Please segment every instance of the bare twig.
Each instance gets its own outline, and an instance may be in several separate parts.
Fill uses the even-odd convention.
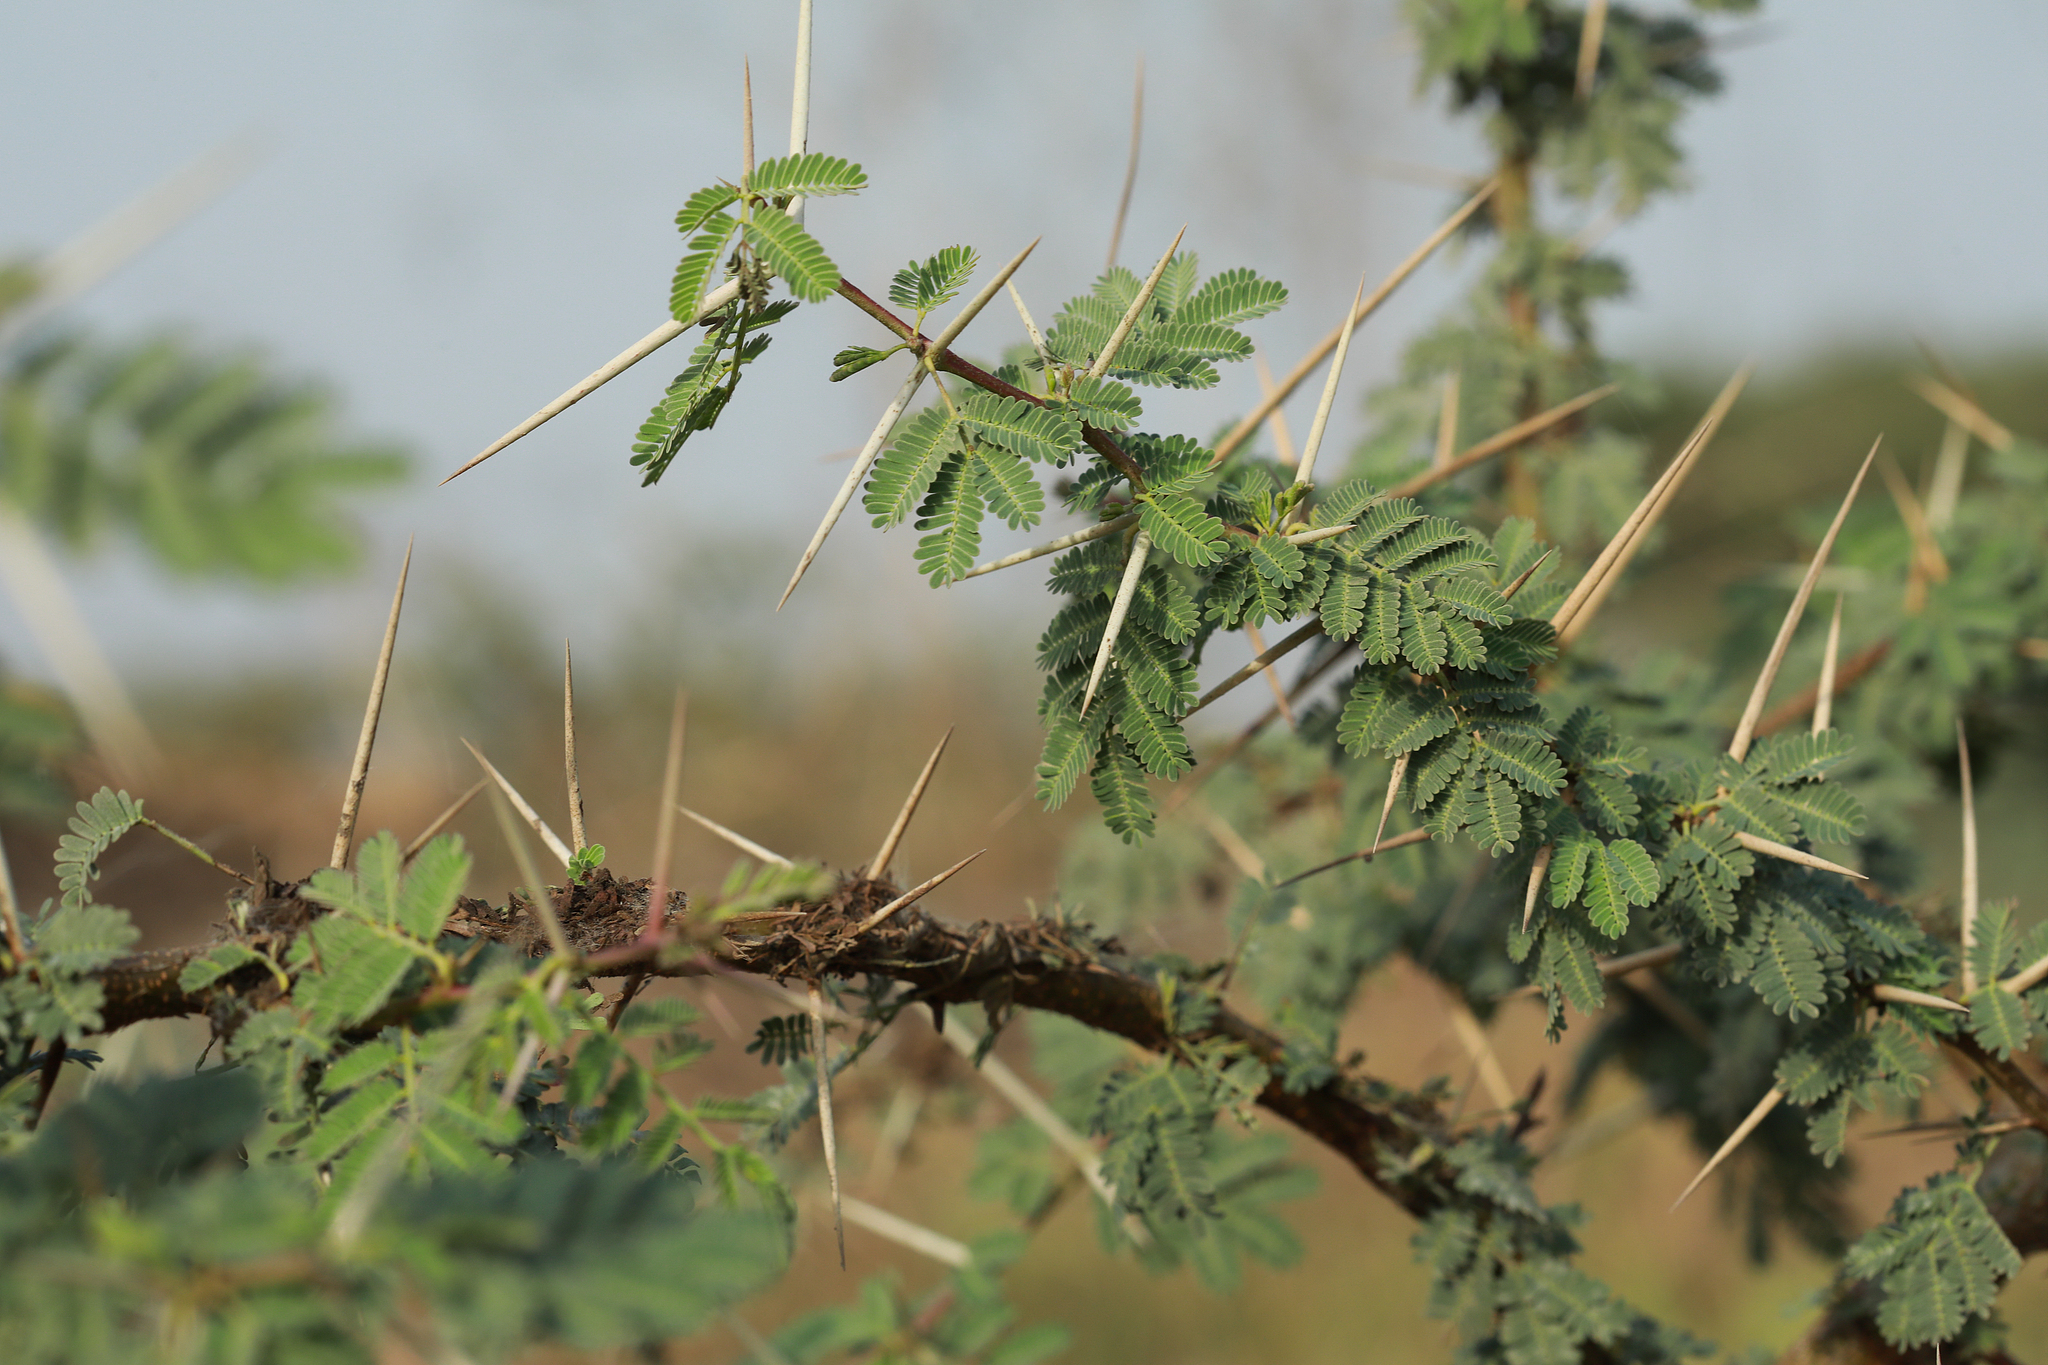
[[[1814,556],[1789,608],[1733,736],[1728,753],[1739,761],[1745,758],[1771,686],[1828,555],[1879,449],[1881,437],[1871,448]]]
[[[99,644],[39,529],[8,499],[0,498],[0,579],[93,744],[118,785],[135,785],[149,781],[163,767],[163,756],[127,690]]]
[[[266,155],[264,140],[246,131],[226,140],[35,262],[35,292],[0,321],[0,347],[7,347],[61,307],[99,284],[243,179]]]
[[[1670,1207],[1675,1210],[1742,1143],[1785,1098],[1785,1091],[1774,1085],[1707,1162]]]
[[[1543,883],[1554,854],[1555,844],[1545,844],[1536,854],[1532,864],[1526,888],[1524,911],[1521,924],[1521,932],[1527,933],[1543,887]]]
[[[1192,715],[1208,706],[1298,647],[1323,631],[1320,620],[1311,620],[1275,645],[1261,652],[1246,664],[1205,693],[1185,714]]]
[[[1376,841],[1372,847],[1336,858],[1276,883],[1273,889],[1277,890],[1355,861],[1372,861],[1380,852],[1386,852],[1428,841],[1431,837],[1427,828],[1419,828],[1383,841]]]
[[[1455,458],[1461,383],[1461,367],[1453,367],[1446,377],[1441,405],[1436,444],[1431,468],[1441,469],[1451,464]]]
[[[852,500],[890,433],[904,413],[929,371],[923,361],[916,361],[867,438],[804,552],[777,605],[778,612],[798,585],[847,506]]]
[[[1141,54],[1137,60],[1132,110],[1128,160],[1108,249],[1106,270],[1115,267],[1138,170],[1142,137],[1144,92],[1144,60]]]
[[[941,1264],[957,1269],[965,1268],[972,1262],[972,1252],[966,1244],[851,1196],[845,1196],[840,1202],[845,1219],[873,1233]]]
[[[1885,983],[1879,983],[1871,987],[1872,998],[1882,1001],[1920,1006],[1954,1012],[1969,1013],[1969,1007],[1942,996]]]
[[[1037,353],[1046,374],[1050,375],[1054,363],[1044,338],[1015,284],[1013,280],[1005,285],[1018,313],[1022,324]]]
[[[1275,407],[1269,419],[1272,423],[1275,457],[1280,464],[1290,468],[1299,464],[1299,452],[1293,442],[1284,409]],[[1260,386],[1262,398],[1269,397],[1277,390],[1263,350],[1258,350],[1254,356],[1254,372]]]
[[[1391,767],[1389,779],[1371,847],[1368,851],[1368,857],[1381,848],[1385,830],[1401,786],[1410,765],[1413,752],[1405,752],[1396,757]]]
[[[28,956],[28,947],[21,928],[17,894],[4,846],[4,842],[0,842],[0,928],[4,928],[6,945],[13,962],[12,969],[17,971]]]
[[[1966,471],[1970,437],[1969,430],[1952,418],[1945,423],[1943,439],[1936,456],[1927,499],[1927,518],[1932,529],[1938,532],[1948,529],[1956,511]]]
[[[1436,464],[1389,489],[1389,496],[1407,497],[1459,474],[1476,465],[1516,447],[1617,391],[1618,386],[1610,383],[1587,392],[1516,424],[1482,441],[1446,462]]]
[[[344,797],[338,829],[331,854],[330,867],[340,869],[346,865],[368,773],[394,650],[413,544],[409,537],[372,680],[366,710]]]
[[[928,759],[876,853],[865,866],[868,878],[880,878],[886,874],[888,865],[920,803],[954,731],[950,725]]]
[[[1101,524],[1057,538],[1043,545],[1017,552],[977,566],[960,576],[960,581],[1017,565],[1113,534],[1129,528],[1138,522],[1140,516],[1134,512],[1122,515]]]
[[[742,188],[750,184],[755,164],[755,150],[753,104],[751,90],[750,60],[743,58],[743,92],[741,166],[741,182]]]
[[[1215,461],[1222,462],[1248,438],[1334,350],[1343,336],[1363,323],[1431,254],[1447,240],[1490,198],[1498,187],[1497,177],[1486,182],[1374,290],[1343,324],[1317,344],[1278,385],[1216,446]]]
[[[1275,698],[1275,704],[1290,730],[1298,728],[1296,718],[1284,685],[1273,667],[1269,665],[1260,670]],[[1267,648],[1262,633],[1248,620],[1242,624],[1243,631],[1255,654],[1263,654]]]
[[[1988,415],[1979,404],[1949,385],[1923,375],[1909,375],[1907,382],[1920,396],[1995,450],[2006,451],[2016,442],[2011,430]]]

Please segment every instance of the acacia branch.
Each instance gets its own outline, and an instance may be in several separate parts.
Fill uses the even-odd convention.
[[[1365,1076],[1341,1076],[1295,1094],[1286,1089],[1283,1040],[1226,1006],[1201,1030],[1176,1036],[1167,1023],[1157,984],[1118,944],[1083,925],[1044,919],[963,925],[937,920],[910,906],[863,934],[863,923],[899,892],[886,880],[848,879],[823,904],[709,925],[692,923],[679,896],[670,898],[664,938],[647,938],[649,881],[621,881],[601,868],[582,883],[561,889],[554,905],[580,974],[694,976],[738,971],[780,979],[873,975],[910,988],[898,1004],[983,1005],[999,1017],[1018,1007],[1060,1014],[1164,1055],[1216,1038],[1239,1045],[1273,1074],[1256,1101],[1348,1161],[1367,1182],[1418,1219],[1437,1211],[1453,1179],[1440,1154],[1457,1136],[1437,1105]],[[278,1003],[279,987],[259,963],[189,993],[177,985],[183,967],[216,944],[204,944],[127,956],[99,971],[107,1032],[144,1019],[204,1014],[230,1029],[246,1011]],[[1987,1207],[2024,1253],[2048,1249],[2048,1139],[2026,1130],[2007,1136],[1985,1176]],[[1843,1285],[1812,1330],[1784,1358],[1784,1365],[1877,1365],[1901,1360],[1874,1331],[1875,1304],[1867,1285]],[[499,942],[536,959],[550,951],[536,907],[516,897],[502,909],[465,897],[445,928],[450,934]],[[296,933],[324,910],[298,898],[299,886],[273,883],[242,929],[223,924],[222,935],[277,949],[279,938]],[[2014,1067],[2019,1083],[1969,1039],[1950,1042],[1985,1069],[2031,1118],[2048,1098]],[[365,1027],[370,1029],[449,1002],[461,987],[436,986],[419,996],[395,1003]],[[1582,1358],[1592,1365],[1611,1357],[1590,1343]]]
[[[920,356],[930,356],[932,341],[843,277],[835,289],[837,293],[886,327],[909,345]],[[934,368],[953,374],[991,393],[1045,407],[1045,399],[1004,381],[955,355],[949,348],[931,358]],[[1142,474],[1131,456],[1115,443],[1110,434],[1097,427],[1084,423],[1082,429],[1085,442],[1110,462],[1138,490],[1145,488]]]

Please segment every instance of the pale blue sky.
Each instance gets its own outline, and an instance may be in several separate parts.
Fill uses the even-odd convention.
[[[574,634],[596,653],[629,629],[680,655],[725,644],[663,635],[643,584],[689,546],[749,541],[774,566],[792,562],[845,469],[820,458],[860,442],[893,381],[875,373],[829,389],[820,382],[833,349],[873,338],[872,325],[835,301],[794,318],[717,433],[695,442],[660,488],[642,492],[624,457],[635,426],[682,357],[666,354],[445,490],[432,480],[663,318],[680,199],[736,165],[740,58],[752,56],[764,156],[785,144],[795,3],[695,4],[369,0],[343,5],[219,1],[8,6],[0,18],[0,251],[54,245],[224,138],[254,128],[273,151],[247,180],[83,302],[74,315],[114,330],[177,323],[214,342],[252,342],[340,389],[356,427],[415,447],[422,477],[367,509],[377,546],[364,581],[304,598],[152,585],[133,561],[81,571],[88,613],[124,668],[202,672],[259,656],[366,662],[404,535],[420,534],[415,602],[431,613],[458,561],[537,589],[533,610],[542,637]],[[1210,268],[1247,263],[1290,284],[1296,302],[1256,329],[1281,369],[1334,320],[1360,271],[1382,274],[1446,211],[1450,193],[1369,173],[1375,158],[1475,171],[1485,163],[1475,134],[1413,94],[1413,57],[1389,3],[819,3],[812,146],[865,163],[874,192],[813,207],[812,226],[851,277],[879,287],[905,257],[963,239],[997,259],[1046,234],[1018,281],[1042,319],[1099,269],[1123,161],[1133,60],[1149,61],[1147,138],[1125,258],[1150,257],[1182,222]],[[1746,351],[1781,365],[1829,343],[1901,344],[1918,332],[1958,350],[2048,341],[2048,275],[2037,267],[2048,194],[2039,171],[2048,121],[2048,10],[2016,0],[1940,6],[1889,0],[1792,0],[1767,6],[1768,39],[1725,54],[1729,90],[1681,126],[1696,187],[1608,239],[1634,270],[1639,294],[1603,319],[1614,351],[1722,363]],[[786,656],[848,626],[885,647],[993,615],[1040,616],[1035,577],[928,592],[910,571],[907,532],[884,539],[850,515],[774,639]],[[1455,286],[1455,267],[1434,264],[1360,336],[1334,440],[1358,431],[1356,401]],[[1217,394],[1154,402],[1199,431],[1247,402],[1245,366]],[[769,623],[780,571],[723,604],[727,618]],[[0,652],[15,666],[38,668],[13,613],[0,608]],[[993,350],[1016,330],[1001,309],[967,344]]]

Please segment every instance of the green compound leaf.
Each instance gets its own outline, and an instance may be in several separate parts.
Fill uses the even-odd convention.
[[[774,272],[787,283],[793,295],[806,302],[818,302],[831,295],[841,280],[840,272],[823,249],[797,221],[780,210],[770,207],[758,208],[742,228],[747,241]]]
[[[60,907],[32,931],[31,950],[42,975],[60,977],[82,976],[98,970],[130,950],[140,935],[126,911],[99,904],[67,904]]]
[[[1076,378],[1064,404],[1080,421],[1107,431],[1126,431],[1142,417],[1142,402],[1131,388],[1108,378],[1090,378],[1084,375]]]
[[[1775,783],[1786,784],[1819,778],[1849,755],[1854,749],[1853,740],[1839,731],[1831,729],[1818,734],[1798,733],[1770,737],[1757,747],[1745,765],[1750,771],[1765,774]]]
[[[1193,498],[1181,493],[1152,491],[1139,500],[1140,525],[1160,549],[1175,561],[1193,567],[1201,567],[1216,562],[1224,553],[1225,532],[1222,521],[1208,514]]]
[[[955,444],[948,439],[955,431],[950,413],[942,404],[923,409],[901,427],[894,443],[875,461],[862,504],[876,527],[892,527],[904,521],[926,496],[946,459],[954,452]]]
[[[923,314],[955,297],[973,275],[978,263],[976,253],[968,246],[956,245],[944,248],[922,263],[912,261],[896,273],[889,288],[889,301],[901,308]]]
[[[190,960],[179,974],[179,988],[189,993],[202,990],[244,966],[262,960],[262,955],[245,945],[237,942],[226,942],[214,946],[203,955]]]
[[[1081,422],[1069,412],[998,395],[977,392],[968,396],[962,406],[963,425],[990,441],[1029,460],[1050,464],[1062,464],[1082,441]]]
[[[1513,620],[1512,606],[1500,591],[1484,580],[1470,573],[1460,573],[1445,576],[1432,582],[1431,591],[1436,602],[1451,609],[1469,621],[1494,626],[1505,626]]]
[[[1317,609],[1325,631],[1334,640],[1347,641],[1357,634],[1364,621],[1365,606],[1370,597],[1371,581],[1369,575],[1350,569],[1340,569],[1332,574]]]
[[[142,802],[103,786],[89,802],[76,802],[76,814],[67,821],[71,832],[60,837],[54,863],[63,908],[78,908],[90,901],[89,883],[100,875],[97,861],[113,843],[143,819]]]
[[[761,194],[806,198],[851,194],[866,187],[867,180],[860,166],[838,158],[814,152],[807,152],[767,160],[758,164],[748,180],[749,190]]]
[[[697,321],[706,287],[713,274],[720,268],[725,246],[738,222],[731,214],[715,213],[702,220],[698,235],[691,239],[673,275],[669,305],[672,318],[688,327]]]
[[[1301,548],[1290,543],[1283,537],[1272,534],[1259,535],[1250,545],[1249,556],[1253,568],[1268,581],[1283,587],[1292,587],[1301,581],[1307,570],[1307,558]]]
[[[1417,582],[1403,582],[1399,603],[1400,641],[1403,658],[1419,673],[1426,675],[1438,672],[1448,660],[1448,642],[1441,622],[1426,589]]]
[[[1555,829],[1555,846],[1547,879],[1550,906],[1557,909],[1566,908],[1576,901],[1584,888],[1589,869],[1596,858],[1604,859],[1604,844],[1575,820],[1570,820],[1566,829]]]
[[[1445,703],[1422,695],[1400,696],[1379,718],[1373,741],[1374,745],[1390,756],[1408,753],[1457,728],[1457,713]]]
[[[1390,576],[1376,576],[1367,604],[1363,625],[1358,638],[1358,643],[1367,660],[1375,664],[1391,664],[1401,657],[1400,629],[1403,596],[1400,581]]]
[[[1134,843],[1153,834],[1153,812],[1146,784],[1145,771],[1127,743],[1111,735],[1095,766],[1091,789],[1102,809],[1109,828],[1127,843]]]
[[[1877,1319],[1880,1332],[1894,1347],[1909,1348],[1952,1339],[1961,1332],[1970,1317],[1990,1312],[2000,1282],[2020,1272],[2021,1258],[1964,1174],[1952,1171],[1935,1176],[1924,1188],[1902,1191],[1885,1222],[1852,1245],[1842,1266],[1846,1277],[1877,1282],[1883,1296]]]
[[[1194,766],[1186,738],[1179,724],[1127,686],[1118,698],[1115,712],[1117,731],[1133,748],[1147,771],[1157,776],[1172,779]]]
[[[1416,753],[1421,762],[1411,761],[1410,782],[1412,789],[1411,809],[1420,810],[1430,805],[1447,786],[1464,771],[1472,754],[1472,740],[1468,734],[1461,731],[1438,738]]]
[[[1004,519],[1013,530],[1037,525],[1045,508],[1044,493],[1029,467],[1022,459],[1004,450],[979,447],[972,454],[981,476],[981,490],[991,512]]]
[[[1214,275],[1173,312],[1176,322],[1217,324],[1231,326],[1265,315],[1283,306],[1289,296],[1286,288],[1276,281],[1262,279],[1250,268],[1234,268]]]
[[[1982,986],[1970,1000],[1969,1029],[1979,1043],[2002,1058],[2009,1057],[2015,1050],[2025,1050],[2030,1043],[2035,1023],[2029,1003],[1998,984]]]
[[[1563,766],[1547,746],[1529,738],[1506,736],[1487,736],[1480,743],[1480,758],[1488,768],[1505,776],[1527,791],[1539,796],[1547,796],[1561,789],[1565,779]]]
[[[1111,715],[1111,708],[1099,700],[1085,718],[1066,710],[1055,720],[1046,737],[1039,762],[1036,767],[1036,798],[1047,810],[1056,810],[1069,798],[1096,758]]]
[[[920,569],[936,587],[955,580],[972,568],[981,544],[980,525],[985,513],[978,467],[965,452],[949,455],[920,508],[915,528],[930,533],[921,539],[914,554]]]
[[[1521,809],[1514,785],[1498,773],[1488,775],[1480,792],[1471,832],[1476,841],[1496,857],[1512,851],[1521,834]]]
[[[1815,945],[1804,929],[1787,914],[1774,915],[1762,930],[1757,947],[1756,964],[1750,975],[1751,985],[1775,1013],[1796,1018],[1816,1018],[1826,997],[1826,979]]]
[[[689,197],[683,209],[677,214],[675,222],[680,234],[686,238],[699,231],[713,215],[735,203],[738,197],[736,188],[729,185],[715,185],[698,190]]]
[[[1774,788],[1773,795],[1777,806],[1793,813],[1804,833],[1817,843],[1845,843],[1863,833],[1865,818],[1860,804],[1847,789],[1833,783],[1803,782],[1798,785]]]

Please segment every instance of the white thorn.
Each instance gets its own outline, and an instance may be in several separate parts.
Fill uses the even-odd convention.
[[[1814,556],[1789,608],[1730,743],[1728,753],[1739,762],[1746,757],[1757,724],[1780,665],[1822,569],[1879,449],[1881,437],[1872,446]]]
[[[1135,595],[1152,543],[1148,534],[1141,527],[1135,535],[1123,576],[1109,614],[1080,709],[1084,717],[1105,674],[1112,655],[1114,643],[1121,629]]]
[[[856,935],[865,934],[885,921],[898,910],[915,902],[948,880],[988,850],[984,849],[969,855],[952,866],[892,900],[871,914],[856,930]]]
[[[784,867],[794,867],[792,860],[780,855],[685,806],[679,804],[675,807],[679,812],[715,835],[762,862]]]
[[[1785,1098],[1785,1092],[1774,1085],[1758,1104],[1730,1135],[1670,1207],[1675,1210],[1754,1130]]]
[[[1867,875],[1788,845],[1761,837],[1745,831],[1738,831],[1733,835],[1739,844],[1752,852],[1814,869],[1831,872],[1859,880],[1867,880]]]
[[[331,854],[330,867],[338,870],[346,866],[368,773],[392,660],[413,545],[409,537],[372,680],[364,718],[345,793],[338,829]]]
[[[1120,348],[1150,300],[1155,289],[1178,248],[1186,229],[1185,224],[1167,250],[1155,266],[1087,372],[1088,378],[1099,379],[1107,372],[1115,354]]]
[[[1335,401],[1353,333],[1351,328],[1342,328],[1333,361],[1310,429],[1303,446],[1294,482],[1296,486],[1312,483],[1313,470]],[[1364,297],[1365,279],[1362,275],[1353,302],[1347,310],[1347,318],[1355,314]]]
[[[508,780],[497,770],[473,744],[463,738],[463,743],[529,826],[566,868],[572,860],[571,851]]]

